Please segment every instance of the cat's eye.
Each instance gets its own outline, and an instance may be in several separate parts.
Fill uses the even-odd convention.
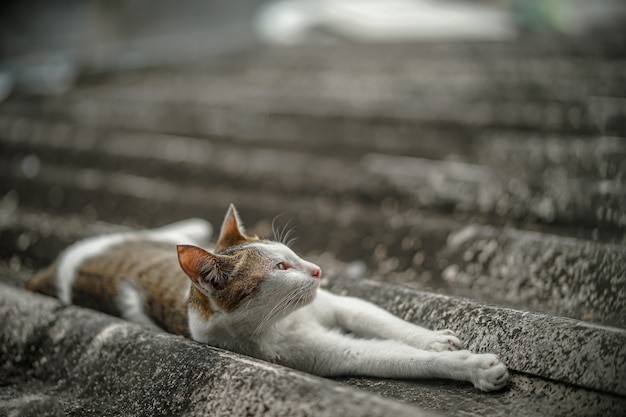
[[[278,262],[274,267],[274,269],[280,270],[284,270],[288,269],[286,264],[283,262]]]

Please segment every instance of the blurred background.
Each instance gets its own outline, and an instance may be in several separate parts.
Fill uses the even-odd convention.
[[[151,227],[190,216],[205,217],[218,226],[229,204],[235,202],[250,230],[270,238],[272,220],[295,228],[295,249],[325,265],[326,271],[345,270],[389,283],[614,325],[624,325],[624,296],[617,289],[624,281],[626,130],[624,1],[540,0],[428,1],[424,0],[160,1],[49,1],[4,1],[0,9],[0,139],[1,253],[8,279],[16,282],[53,259],[63,246],[83,235],[123,228]]]
[[[252,54],[273,46],[354,44],[358,45],[437,42],[510,42],[531,37],[560,35],[588,40],[603,31],[607,35],[620,35],[625,12],[623,2],[618,0],[602,0],[591,2],[580,0],[393,0],[382,2],[370,0],[273,1],[259,0],[217,1],[185,0],[174,5],[164,1],[77,1],[40,1],[31,2],[7,1],[0,6],[0,52],[2,59],[2,93],[4,98],[13,89],[39,93],[61,93],[70,88],[79,75],[165,66],[180,66],[211,61],[226,56]]]

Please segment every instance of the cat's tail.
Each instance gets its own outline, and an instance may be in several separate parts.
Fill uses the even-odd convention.
[[[152,239],[166,241],[171,241],[177,244],[191,243],[199,245],[207,244],[212,234],[212,227],[210,223],[202,219],[192,218],[164,226],[159,228],[142,232]]]
[[[42,270],[36,273],[30,281],[26,285],[27,289],[34,292],[38,292],[48,296],[57,297],[56,275],[57,267],[57,262],[54,262],[53,264]]]

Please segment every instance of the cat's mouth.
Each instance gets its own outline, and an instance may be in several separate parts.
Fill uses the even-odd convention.
[[[268,324],[273,322],[277,318],[283,317],[304,306],[310,303],[315,299],[319,285],[319,279],[312,279],[307,281],[280,300],[262,320],[252,334],[253,337],[267,328]]]
[[[319,280],[315,280],[314,284],[313,285],[309,291],[308,298],[307,296],[306,304],[308,304],[314,300],[317,294],[317,290],[319,286]]]
[[[314,300],[317,294],[317,290],[319,286],[319,279],[312,279],[302,286],[299,291],[294,294],[291,299],[291,304],[297,307],[301,307],[310,303]]]

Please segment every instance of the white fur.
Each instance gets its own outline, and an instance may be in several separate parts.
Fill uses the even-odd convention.
[[[399,378],[414,378],[437,377],[470,381],[479,389],[489,391],[502,388],[508,380],[508,370],[495,354],[474,354],[466,350],[451,330],[432,331],[409,323],[368,302],[355,298],[338,296],[317,288],[319,280],[311,275],[317,266],[300,258],[282,243],[250,243],[272,259],[289,262],[294,268],[286,270],[275,270],[264,278],[259,293],[235,311],[228,313],[216,312],[209,321],[204,321],[193,309],[189,309],[189,324],[192,337],[200,341],[323,376],[356,375]]]
[[[145,299],[144,295],[137,290],[131,283],[124,283],[120,286],[119,293],[118,304],[122,317],[129,320],[155,330],[163,330],[158,326],[156,325],[144,311],[144,305]]]
[[[57,289],[58,297],[64,304],[71,304],[71,298],[72,288],[74,283],[80,266],[86,260],[102,253],[112,246],[120,243],[124,241],[124,235],[111,235],[109,236],[100,236],[86,239],[78,242],[66,248],[60,256],[57,271]]]
[[[338,296],[319,289],[315,301],[292,314],[277,324],[277,355],[281,358],[278,362],[293,367],[297,362],[302,370],[325,376],[352,375],[366,375],[380,377],[407,378],[440,377],[471,381],[479,389],[486,391],[502,388],[508,379],[508,372],[497,356],[490,354],[478,355],[461,349],[463,345],[450,330],[431,331],[404,321],[372,304],[359,299]]]

